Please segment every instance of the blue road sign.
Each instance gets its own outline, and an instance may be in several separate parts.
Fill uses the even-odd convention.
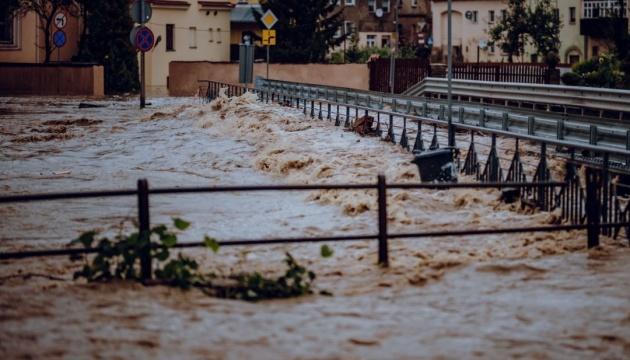
[[[135,40],[136,48],[142,52],[146,52],[152,49],[154,45],[155,38],[153,32],[147,27],[139,27],[137,33],[136,31],[136,36]]]
[[[53,42],[56,47],[59,48],[63,47],[66,43],[67,40],[65,32],[61,30],[57,30],[53,35]]]

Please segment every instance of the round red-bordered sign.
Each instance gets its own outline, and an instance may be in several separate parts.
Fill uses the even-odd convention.
[[[153,32],[147,27],[143,26],[138,28],[135,37],[135,44],[136,48],[142,52],[147,52],[153,48],[155,42],[155,38]]]

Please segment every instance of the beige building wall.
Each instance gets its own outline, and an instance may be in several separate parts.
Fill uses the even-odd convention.
[[[44,38],[43,32],[39,28],[39,21],[37,16],[34,12],[30,12],[25,15],[14,18],[14,44],[0,44],[0,62],[33,63],[41,63],[45,61]],[[68,22],[63,30],[66,34],[67,38],[66,44],[60,49],[55,49],[51,55],[51,62],[55,62],[59,61],[64,62],[70,61],[74,55],[78,53],[79,36],[81,29],[81,23],[78,18],[72,17],[67,13]],[[51,35],[58,29],[52,25]]]
[[[462,0],[454,0],[452,4],[452,43],[455,48],[454,53],[461,54],[463,62],[477,62],[477,47],[480,40],[489,40],[488,29],[501,19],[502,10],[507,8],[507,1],[503,0],[474,1]],[[562,25],[560,32],[561,45],[559,53],[561,63],[569,62],[569,55],[578,55],[581,62],[584,58],[584,40],[580,33],[579,21],[581,10],[580,0],[557,0]],[[433,0],[432,4],[433,24],[433,54],[438,57],[440,61],[446,61],[447,48],[447,2],[443,0]],[[499,46],[479,50],[479,61],[484,62],[496,62],[507,61],[507,55],[502,54]],[[534,46],[528,45],[525,49],[525,54],[521,57],[513,59],[517,62],[530,62],[535,51]],[[576,7],[576,19],[574,23],[570,22],[570,7]],[[477,12],[476,19],[466,19],[466,13],[470,11],[472,13]],[[490,11],[494,11],[494,23],[491,19]]]
[[[152,30],[156,38],[161,37],[160,41],[154,49],[146,54],[146,75],[147,93],[153,95],[168,95],[168,85],[169,63],[173,61],[229,61],[230,41],[230,15],[231,5],[219,1],[213,6],[210,1],[171,2],[172,3],[184,3],[189,5],[160,5],[156,2],[152,4],[153,14],[147,26]],[[174,28],[173,41],[173,50],[167,50],[167,24],[172,24]]]

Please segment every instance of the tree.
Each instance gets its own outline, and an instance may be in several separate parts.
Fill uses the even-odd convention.
[[[100,63],[104,65],[105,75],[105,89],[107,93],[114,93],[136,91],[139,87],[137,53],[129,41],[129,34],[134,26],[129,14],[129,2],[125,0],[78,0],[84,19],[85,29],[81,37],[79,53],[75,60],[80,61]]]
[[[44,62],[49,63],[51,59],[51,56],[56,47],[53,43],[52,38],[54,17],[60,10],[64,10],[72,16],[78,16],[78,8],[73,0],[18,0],[20,14],[23,15],[29,12],[34,12],[39,20],[39,25],[38,27],[43,33],[45,56]]]
[[[557,9],[552,5],[550,0],[539,0],[533,9],[531,7],[527,9],[527,13],[528,33],[537,52],[545,61],[550,67],[555,67],[559,60],[558,54],[560,46],[560,40],[559,36],[561,23]]]
[[[278,17],[278,22],[274,27],[277,32],[277,45],[273,47],[270,55],[273,61],[298,63],[323,62],[330,48],[340,45],[347,36],[338,30],[343,27],[343,15],[342,10],[334,10],[339,0],[262,0],[261,4],[264,12],[270,10]],[[261,14],[255,13],[257,20],[261,22]]]
[[[524,49],[528,32],[527,10],[526,9],[525,0],[509,0],[506,13],[497,24],[489,29],[489,33],[491,40],[491,44],[499,43],[501,50],[508,55],[508,61],[513,63],[513,58],[520,56],[524,53]]]

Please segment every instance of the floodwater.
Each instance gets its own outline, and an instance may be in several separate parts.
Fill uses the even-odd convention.
[[[336,254],[330,259],[319,258],[319,244],[222,248],[217,255],[198,248],[185,251],[210,271],[225,274],[240,271],[280,272],[285,250],[318,274],[317,288],[333,292],[333,297],[314,295],[298,299],[249,303],[209,298],[200,292],[128,284],[86,284],[70,280],[78,266],[62,258],[4,261],[0,269],[0,353],[3,358],[41,357],[52,358],[100,357],[310,359],[501,358],[628,358],[630,351],[630,253],[625,240],[603,239],[602,247],[587,252],[583,232],[390,240],[391,268],[376,267],[376,242],[330,243]],[[203,104],[194,99],[156,99],[148,110],[138,110],[135,101],[115,100],[97,102],[105,107],[78,110],[80,99],[0,98],[0,193],[5,194],[133,188],[138,178],[147,178],[152,187],[287,183],[373,183],[380,172],[391,182],[419,182],[411,155],[398,146],[338,129],[330,122],[306,119],[299,110],[258,103],[250,95]],[[194,223],[182,237],[183,241],[199,240],[204,233],[222,239],[376,233],[376,193],[369,191],[313,191],[282,193],[237,193],[151,197],[152,223],[164,223],[176,215]],[[498,201],[499,193],[493,190],[419,191],[389,191],[388,218],[390,232],[525,226],[558,223],[558,215],[528,211]],[[136,214],[134,198],[60,201],[0,207],[0,250],[59,247],[82,231],[98,228],[107,233]],[[508,159],[510,146],[500,154]]]

